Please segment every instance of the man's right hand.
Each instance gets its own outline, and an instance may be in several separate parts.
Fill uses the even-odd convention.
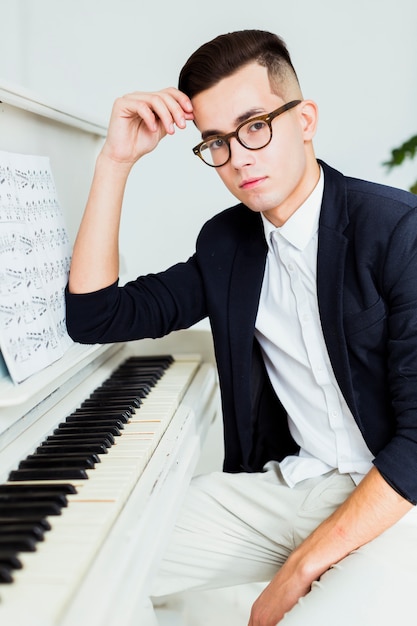
[[[110,120],[107,138],[101,153],[115,162],[133,165],[140,157],[152,151],[166,134],[174,134],[176,125],[179,129],[184,129],[188,120],[193,120],[192,105],[188,97],[177,89],[172,87],[156,92],[133,92],[117,99],[114,104]]]

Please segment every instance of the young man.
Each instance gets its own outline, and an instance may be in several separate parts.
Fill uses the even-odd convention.
[[[191,325],[208,315],[212,327],[222,395],[225,441],[224,472],[194,479],[162,570],[156,594],[166,594],[189,587],[202,588],[271,580],[253,606],[249,626],[272,626],[280,622],[299,626],[413,624],[412,591],[417,582],[417,516],[413,507],[417,500],[417,201],[413,194],[345,177],[316,159],[312,142],[318,121],[316,103],[304,99],[284,43],[274,35],[260,31],[242,31],[218,37],[192,54],[181,72],[179,90],[171,88],[155,93],[134,93],[115,101],[107,139],[99,156],[90,195],[74,249],[67,296],[67,325],[74,340],[90,343],[156,337]],[[193,257],[157,275],[141,277],[123,287],[118,286],[118,233],[124,186],[132,166],[176,128],[183,129],[192,119],[203,139],[193,151],[215,170],[240,204],[214,217],[202,228]]]

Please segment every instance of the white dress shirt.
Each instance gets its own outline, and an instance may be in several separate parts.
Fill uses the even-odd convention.
[[[268,250],[264,277],[256,323],[255,333],[261,347],[271,383],[287,412],[290,432],[300,448],[299,455],[286,457],[279,465],[287,483],[291,486],[304,479],[320,475],[336,468],[342,473],[349,473],[357,483],[371,467],[373,457],[366,444],[337,384],[326,349],[319,316],[316,285],[318,226],[324,184],[322,172],[320,180],[310,196],[282,227],[277,228],[262,215]]]

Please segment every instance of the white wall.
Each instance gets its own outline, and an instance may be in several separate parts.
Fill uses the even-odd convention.
[[[129,91],[155,89],[176,84],[179,68],[197,46],[220,33],[241,28],[264,28],[278,33],[286,40],[306,96],[318,102],[321,113],[316,149],[317,155],[348,174],[406,187],[417,179],[417,167],[413,163],[388,175],[381,164],[389,155],[390,149],[417,132],[417,39],[416,35],[417,7],[415,0],[352,0],[343,3],[336,0],[259,0],[245,4],[232,1],[162,0],[153,3],[133,0],[0,0],[0,80],[24,86],[52,104],[100,121],[107,121],[115,97]],[[128,186],[122,232],[122,246],[129,277],[144,271],[158,270],[192,253],[196,234],[204,220],[235,201],[222,187],[215,174],[192,155],[191,148],[198,140],[196,129],[190,128],[163,142],[155,152],[137,166]]]

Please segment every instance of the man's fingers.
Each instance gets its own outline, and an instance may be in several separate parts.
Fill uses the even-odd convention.
[[[122,108],[122,115],[128,117],[140,117],[151,132],[157,132],[160,122],[166,133],[173,134],[176,126],[180,128],[185,128],[187,119],[193,119],[191,103],[186,95],[173,88],[169,88],[160,92],[150,93],[135,92],[127,95],[120,99],[120,105]]]

